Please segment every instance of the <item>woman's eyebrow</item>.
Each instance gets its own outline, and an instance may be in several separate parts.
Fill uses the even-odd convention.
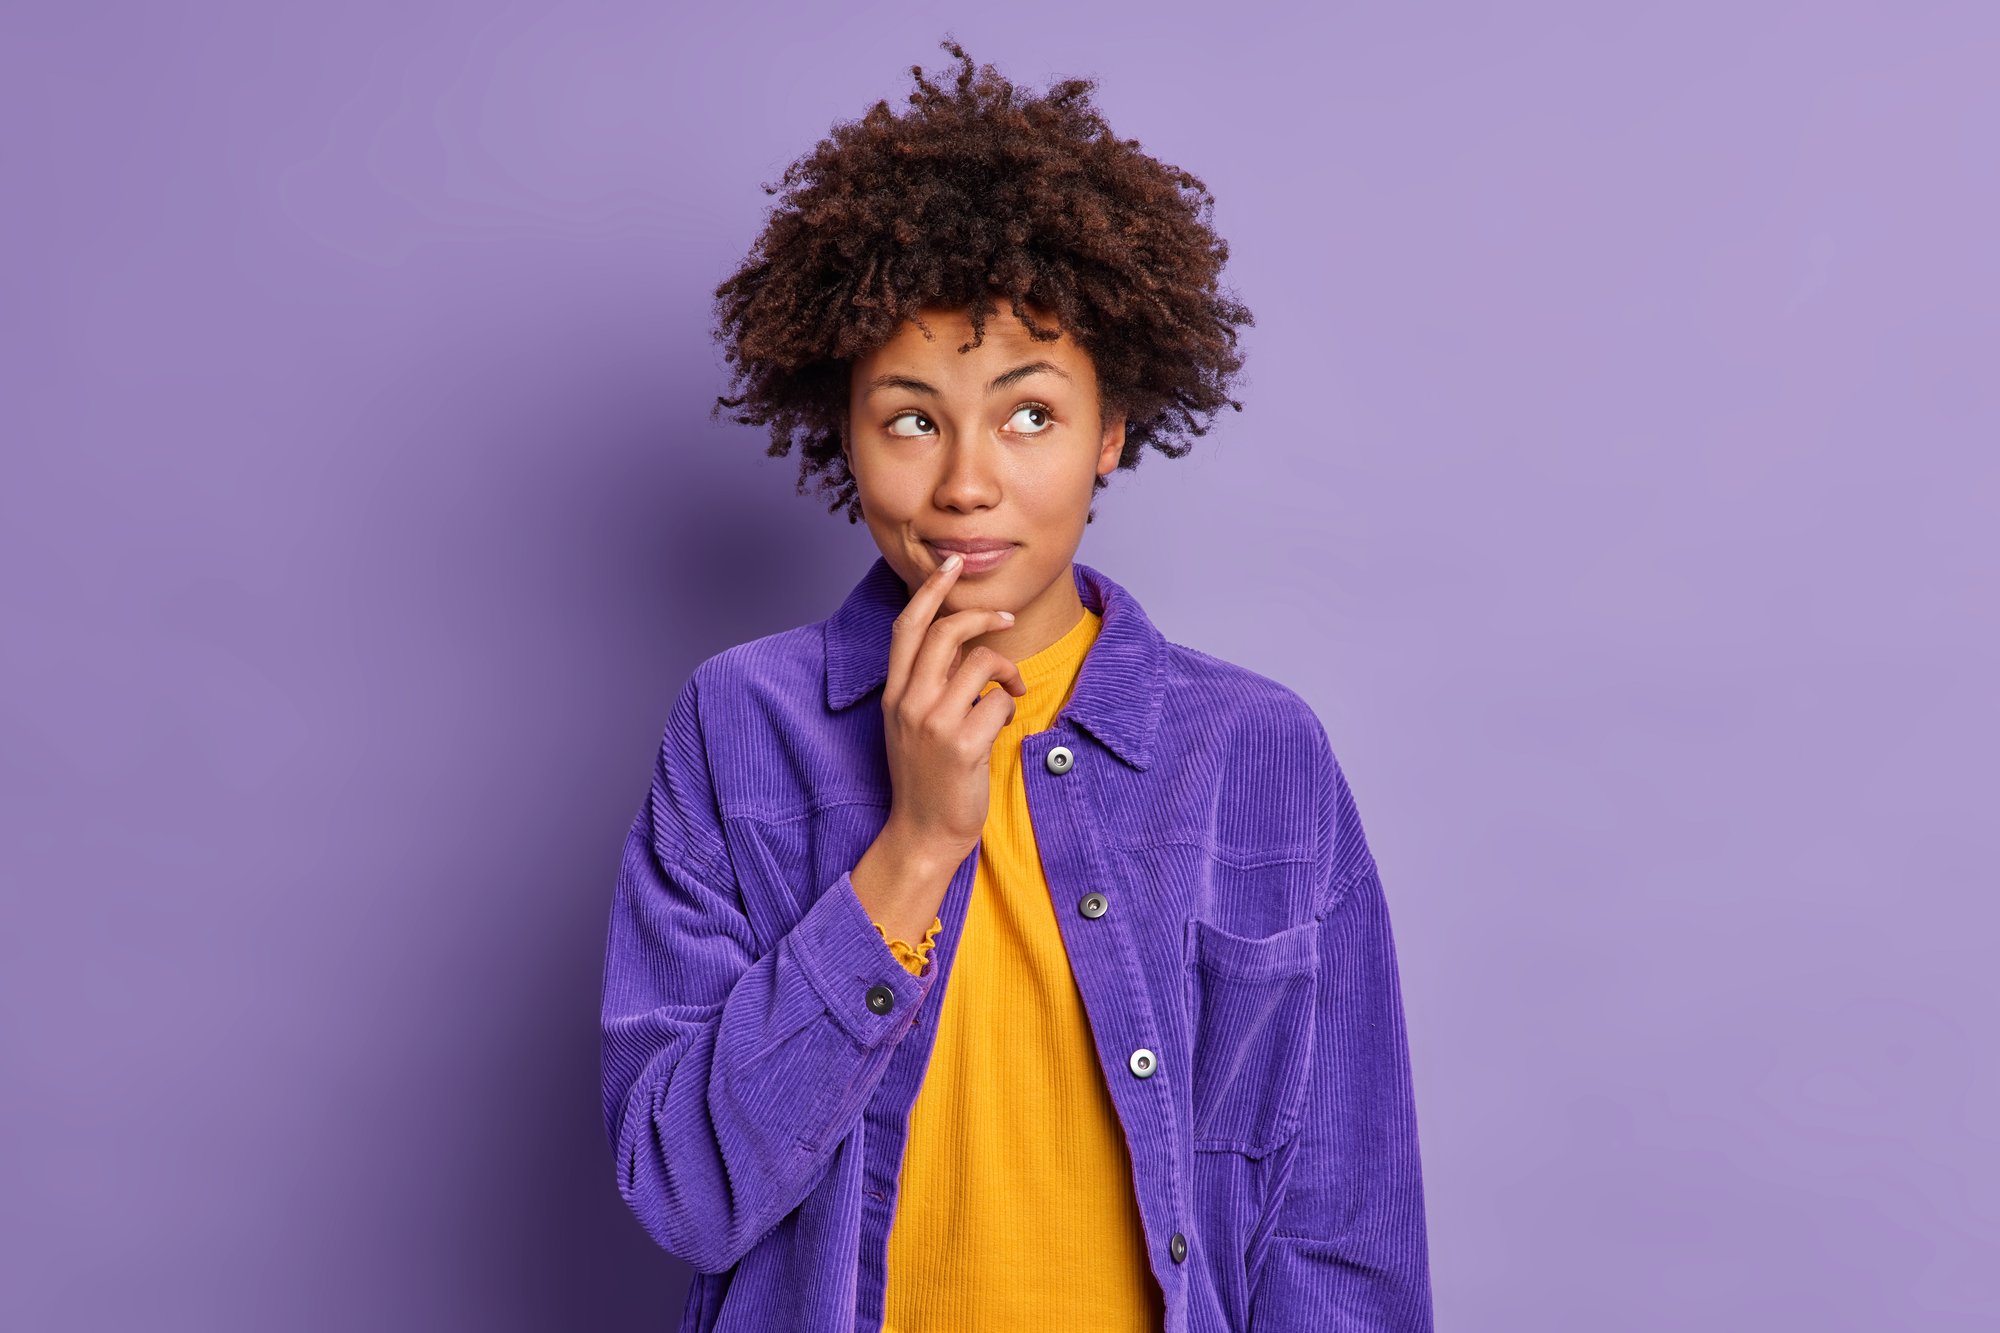
[[[1048,372],[1066,380],[1072,378],[1058,366],[1046,360],[1035,360],[1010,369],[995,377],[988,386],[987,393],[995,392],[1037,373]],[[926,382],[909,376],[891,373],[880,376],[870,381],[863,392],[871,394],[884,389],[897,389],[935,397],[940,395],[940,391]]]

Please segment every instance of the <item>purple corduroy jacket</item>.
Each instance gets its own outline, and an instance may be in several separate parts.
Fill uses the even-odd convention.
[[[1104,619],[1054,724],[1020,740],[1027,803],[1056,916],[1130,1158],[1151,1269],[1164,1294],[1167,1333],[1416,1333],[1433,1325],[1417,1126],[1397,965],[1385,895],[1350,790],[1315,712],[1297,693],[1267,677],[1164,639],[1131,594],[1094,568],[1071,562],[1080,599]],[[830,618],[722,650],[699,665],[675,698],[613,891],[602,992],[602,1109],[620,1194],[652,1238],[695,1270],[681,1333],[880,1330],[888,1244],[910,1111],[927,1064],[977,866],[977,848],[956,868],[938,914],[945,925],[922,977],[902,968],[858,898],[849,876],[891,809],[881,706],[892,620],[909,595],[880,556]],[[1039,1238],[1022,1234],[1023,1264]]]

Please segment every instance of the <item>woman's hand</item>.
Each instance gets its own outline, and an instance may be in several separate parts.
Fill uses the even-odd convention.
[[[961,652],[968,640],[1013,623],[1012,613],[974,608],[934,618],[963,564],[953,554],[919,586],[894,623],[882,703],[893,796],[890,819],[900,823],[915,845],[957,864],[979,841],[989,810],[989,771],[992,748],[1015,712],[1013,697],[1026,693],[1016,663],[983,644]],[[998,681],[1004,688],[981,694],[988,681]]]
[[[964,650],[967,640],[1013,623],[1009,612],[973,608],[940,617],[936,613],[963,565],[960,557],[950,556],[913,594],[894,622],[882,706],[893,802],[886,826],[854,870],[855,889],[875,920],[894,938],[918,939],[936,914],[951,873],[978,842],[989,811],[991,753],[999,734],[1015,715],[1014,697],[1025,694],[1025,685],[1014,661],[983,645]],[[990,680],[1003,687],[982,694]]]

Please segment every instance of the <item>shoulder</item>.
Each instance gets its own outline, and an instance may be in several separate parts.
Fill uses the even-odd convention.
[[[1318,749],[1330,748],[1324,727],[1314,708],[1297,690],[1268,675],[1189,646],[1165,640],[1165,717],[1180,719],[1181,725],[1225,726],[1235,738],[1283,746],[1286,757],[1305,759]]]
[[[822,622],[813,622],[754,638],[720,650],[697,664],[689,683],[708,700],[736,702],[762,695],[798,698],[802,692],[811,697],[823,688],[825,647]]]
[[[670,704],[662,747],[662,764],[690,773],[709,767],[709,756],[715,745],[734,750],[746,734],[787,725],[823,711],[823,654],[819,625],[798,626],[730,646],[703,658],[682,681]]]
[[[1303,841],[1299,850],[1320,864],[1330,886],[1342,886],[1373,871],[1373,862],[1352,791],[1321,718],[1299,691],[1265,674],[1184,645],[1168,643],[1161,727],[1174,737],[1180,762],[1204,762],[1233,790],[1256,806],[1256,818],[1293,830]]]
[[[673,853],[701,874],[723,875],[729,862],[721,828],[737,787],[770,774],[772,766],[759,761],[800,729],[801,720],[822,712],[823,687],[819,625],[795,627],[724,648],[699,661],[673,694],[655,760],[650,801],[656,847],[679,849]]]
[[[732,815],[788,807],[796,797],[797,755],[818,748],[830,734],[819,625],[797,626],[726,647],[699,661],[682,683],[671,707],[660,768],[670,787],[689,791],[688,799],[718,823]]]

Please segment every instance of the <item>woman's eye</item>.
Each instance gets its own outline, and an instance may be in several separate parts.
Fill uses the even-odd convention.
[[[890,434],[905,437],[913,437],[929,433],[934,429],[934,424],[921,414],[914,412],[907,412],[892,418],[888,425]],[[921,428],[914,430],[898,429],[899,425],[905,422],[921,423]]]
[[[1029,404],[1018,408],[1011,421],[1020,421],[1024,416],[1028,418],[1028,427],[1023,433],[1034,434],[1041,433],[1052,421],[1052,414],[1047,408],[1039,404]]]

